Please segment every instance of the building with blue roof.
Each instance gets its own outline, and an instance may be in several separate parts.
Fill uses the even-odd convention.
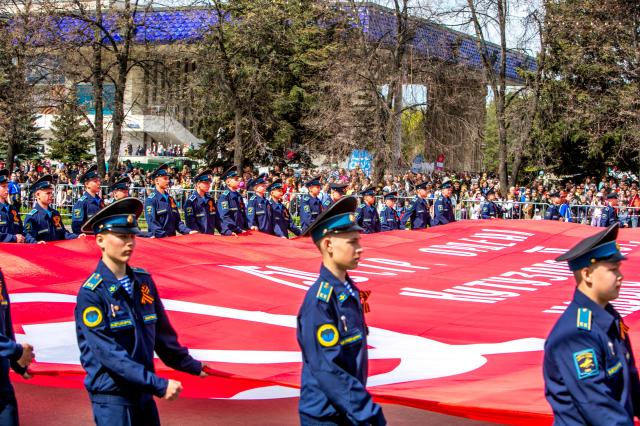
[[[181,91],[187,75],[195,70],[196,65],[191,58],[183,57],[165,65],[170,71],[170,81],[159,65],[148,70],[134,69],[130,74],[125,99],[127,115],[123,147],[132,146],[134,151],[137,146],[155,144],[181,144],[193,146],[203,142],[193,134],[189,108],[184,106],[168,106],[163,94],[169,86],[172,91]],[[135,14],[136,25],[135,42],[158,49],[169,49],[178,44],[187,46],[201,40],[210,29],[218,24],[220,19],[214,10],[203,8],[184,8],[172,9],[162,8]],[[470,74],[477,76],[476,82],[481,80],[482,63],[475,38],[421,18],[412,18],[411,24],[414,35],[410,42],[411,55],[423,60],[438,61],[452,66],[468,68]],[[396,18],[393,11],[375,4],[364,4],[355,11],[358,17],[355,21],[367,39],[374,43],[392,46],[396,37]],[[90,44],[94,35],[91,25],[76,18],[55,18],[55,36],[81,46]],[[535,71],[536,65],[534,58],[514,52],[507,55],[507,78],[510,85],[520,85],[524,82],[520,71]],[[478,165],[481,139],[474,135],[477,140],[472,151],[466,148],[455,152],[448,152],[449,157],[465,157],[458,166],[471,169]],[[78,85],[78,99],[92,112],[92,90],[90,84]],[[105,27],[115,42],[123,40],[112,16],[107,13],[104,20]],[[475,107],[484,110],[486,88],[479,85],[477,95],[473,100]],[[107,84],[105,88],[106,110],[107,115],[112,110],[113,86]],[[489,53],[495,60],[495,66],[499,67],[500,51],[499,46],[489,45]],[[46,130],[52,119],[44,114],[39,124]],[[479,124],[485,119],[483,113],[473,115]],[[461,144],[452,139],[452,146]]]

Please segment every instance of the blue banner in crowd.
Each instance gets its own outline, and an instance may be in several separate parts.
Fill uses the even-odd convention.
[[[349,171],[358,167],[363,170],[366,175],[370,177],[372,165],[372,155],[366,150],[359,150],[355,149],[349,157],[348,166]]]

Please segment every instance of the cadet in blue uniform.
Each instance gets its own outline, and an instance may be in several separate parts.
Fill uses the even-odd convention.
[[[411,229],[415,230],[427,228],[431,223],[431,218],[430,214],[426,188],[428,184],[426,181],[416,185],[417,195],[413,198],[401,219],[400,229],[406,229],[407,222],[411,222]]]
[[[293,232],[296,236],[302,235],[302,231],[293,223],[288,208],[282,203],[283,191],[282,179],[276,179],[267,189],[270,194],[269,207],[272,224],[272,234],[284,238],[289,238],[289,231]]]
[[[544,216],[544,220],[564,221],[564,218],[560,212],[560,202],[561,200],[559,192],[555,192],[550,195],[552,203],[546,211]]]
[[[11,243],[25,243],[25,238],[23,234],[23,227],[19,212],[13,205],[9,203],[9,198],[8,181],[9,171],[5,169],[0,170],[0,242]]]
[[[80,353],[80,361],[87,374],[85,383],[92,405],[96,425],[114,426],[135,425],[159,425],[160,421],[153,396],[171,400],[177,398],[182,389],[181,382],[157,376],[154,366],[154,351],[168,367],[194,375],[206,376],[203,364],[190,356],[187,349],[179,344],[177,335],[170,323],[151,276],[143,269],[129,267],[128,262],[135,248],[135,235],[139,232],[137,221],[142,211],[142,203],[134,198],[126,198],[113,203],[88,220],[82,227],[83,232],[96,233],[96,243],[103,254],[95,271],[79,289],[75,311],[76,332]]]
[[[240,180],[235,166],[231,166],[221,177],[227,188],[220,196],[217,203],[218,211],[221,223],[221,234],[227,236],[243,234],[248,228],[244,201],[238,191]]]
[[[94,164],[89,167],[86,172],[79,177],[79,181],[84,185],[85,191],[81,198],[77,201],[73,207],[72,222],[71,228],[73,232],[77,234],[81,233],[80,229],[83,223],[97,213],[97,212],[105,206],[100,193],[101,187],[101,179],[97,172],[97,165]]]
[[[300,219],[301,229],[305,230],[307,228],[314,222],[318,215],[322,212],[323,208],[322,201],[318,198],[321,187],[320,177],[318,175],[304,184],[308,188],[309,194],[301,196],[300,209]]]
[[[85,235],[68,232],[65,227],[59,212],[49,206],[53,203],[53,186],[51,183],[52,177],[46,174],[36,181],[30,188],[30,192],[35,194],[35,198],[36,202],[33,209],[25,216],[24,223],[24,235],[27,243],[44,243],[52,241],[73,239],[86,236]]]
[[[329,185],[330,189],[330,197],[323,202],[323,209],[326,209],[338,200],[344,196],[345,189],[349,185],[345,183],[342,184],[338,183],[332,183]]]
[[[301,425],[386,425],[381,407],[373,401],[366,388],[368,368],[367,336],[368,330],[364,316],[367,305],[363,306],[361,298],[366,299],[348,276],[347,271],[356,268],[361,254],[359,227],[355,221],[356,197],[347,197],[339,200],[321,214],[304,235],[310,236],[322,254],[322,264],[319,277],[307,292],[297,318],[297,339],[302,352],[303,361],[299,407]]]
[[[17,174],[17,168],[11,176],[11,179],[8,186],[10,204],[12,204],[15,209],[19,212],[22,206],[21,199],[21,190],[20,185],[18,181]]]
[[[607,195],[607,204],[602,210],[599,226],[602,227],[607,227],[619,222],[618,217],[616,210],[617,202],[617,193],[611,193]]]
[[[356,209],[356,223],[363,229],[365,234],[376,233],[381,231],[381,223],[379,215],[375,205],[375,189],[369,188],[360,192],[360,195],[363,196],[363,203]]]
[[[116,180],[109,188],[109,191],[114,201],[120,200],[129,197],[129,188],[131,183],[131,179],[127,175],[123,175]],[[140,231],[137,237],[146,238],[155,238],[152,234],[148,232]]]
[[[195,190],[186,200],[184,208],[186,226],[191,229],[199,231],[200,233],[213,235],[217,229],[220,233],[219,221],[217,213],[215,200],[209,194],[211,183],[211,170],[205,170],[194,176]]]
[[[434,218],[432,224],[434,226],[456,222],[453,206],[450,198],[452,189],[451,182],[452,181],[448,180],[442,183],[441,190],[441,195],[436,200],[434,204]]]
[[[172,196],[167,192],[169,187],[169,177],[168,164],[163,164],[154,171],[151,175],[155,185],[155,188],[145,201],[145,218],[148,225],[148,229],[150,234],[157,238],[161,238],[175,236],[177,232],[184,234],[188,234],[197,233],[197,230],[192,230],[183,223],[176,203]]]
[[[120,177],[108,188],[112,197],[114,201],[129,197],[129,188],[131,183],[131,179],[126,175]]]
[[[495,202],[495,192],[493,188],[488,190],[486,195],[487,199],[482,205],[481,214],[481,219],[495,219],[500,218],[502,214],[501,209]]]
[[[5,280],[2,272],[0,269],[0,425],[7,426],[16,426],[19,424],[17,403],[9,375],[9,368],[26,379],[31,378],[31,375],[27,372],[27,368],[32,361],[35,355],[33,351],[33,347],[28,343],[16,344],[11,315],[10,302]]]
[[[610,303],[618,297],[623,278],[619,262],[625,259],[616,245],[618,225],[614,225],[582,241],[555,261],[567,261],[577,283],[573,299],[550,333],[545,344],[544,365],[545,395],[553,410],[556,425],[632,425],[640,412],[640,384],[628,332],[628,328],[620,315]]]
[[[400,226],[400,219],[395,207],[397,196],[397,192],[393,191],[395,192],[390,192],[384,195],[384,199],[385,205],[382,209],[380,213],[381,231],[387,231],[398,230]]]
[[[250,182],[248,189],[254,188],[255,194],[250,197],[247,207],[247,222],[249,229],[266,233],[273,234],[271,212],[269,208],[269,202],[266,195],[268,183],[266,174],[263,174]]]

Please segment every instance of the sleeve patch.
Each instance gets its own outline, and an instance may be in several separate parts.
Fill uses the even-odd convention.
[[[94,306],[90,306],[85,308],[82,315],[84,325],[90,328],[94,328],[102,323],[103,317],[102,313],[98,307]]]
[[[317,331],[317,339],[321,346],[326,347],[331,347],[336,345],[339,338],[339,334],[337,328],[332,324],[328,323],[320,326]]]
[[[324,281],[323,280],[320,284],[317,294],[317,299],[321,300],[327,303],[329,302],[333,289],[333,288],[328,282]]]
[[[100,274],[96,273],[93,273],[86,281],[83,285],[82,287],[90,290],[93,291],[102,281],[103,280]]]
[[[82,209],[78,208],[79,209],[74,209],[73,213],[73,217],[76,219],[81,219],[83,215],[82,214]]]
[[[580,351],[573,354],[574,362],[577,371],[578,379],[584,379],[590,377],[595,376],[599,374],[599,370],[597,360],[595,353],[593,349],[585,349],[587,350]]]

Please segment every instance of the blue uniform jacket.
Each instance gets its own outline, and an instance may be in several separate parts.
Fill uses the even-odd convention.
[[[19,211],[21,207],[21,191],[20,184],[11,180],[8,184],[9,198],[12,205]]]
[[[407,222],[411,221],[411,229],[420,229],[427,228],[431,223],[431,216],[430,216],[428,200],[415,195],[401,219],[401,228],[406,228]]]
[[[22,345],[16,343],[12,324],[9,298],[5,280],[0,270],[0,401],[12,395],[14,391],[9,378],[9,370],[10,366],[18,375],[23,375],[27,370],[21,367],[17,364],[17,360],[22,356],[23,352]]]
[[[104,202],[100,196],[94,197],[87,192],[85,192],[81,198],[76,202],[73,208],[72,221],[72,232],[80,235],[82,225],[84,222],[93,216],[104,207]]]
[[[400,221],[399,216],[396,210],[385,205],[382,209],[380,213],[381,231],[388,231],[395,230],[399,229],[400,225]]]
[[[247,225],[249,228],[256,226],[260,232],[272,234],[273,232],[273,227],[271,215],[271,211],[269,207],[269,200],[256,194],[250,198],[247,207]]]
[[[11,242],[16,242],[16,234],[23,234],[23,225],[18,210],[13,205],[0,203],[0,242],[10,243]]]
[[[433,226],[455,222],[454,210],[450,198],[440,195],[436,200],[434,204],[434,219],[432,223]]]
[[[142,269],[126,267],[133,286],[132,299],[111,271],[99,260],[96,270],[80,288],[75,309],[76,334],[80,351],[80,363],[86,371],[85,386],[93,402],[104,403],[135,404],[149,395],[163,397],[169,381],[156,375],[153,359],[155,352],[168,367],[194,375],[201,374],[202,364],[190,356],[187,349],[179,344],[177,335],[170,323],[151,276]]]
[[[185,220],[186,225],[189,229],[196,230],[204,234],[214,234],[216,229],[220,232],[219,220],[217,213],[215,200],[206,193],[202,198],[195,190],[187,199],[184,206]]]
[[[24,223],[24,235],[27,243],[36,243],[39,241],[44,241],[49,242],[53,241],[73,239],[77,238],[76,234],[67,231],[65,227],[59,212],[51,207],[45,210],[37,202],[33,209],[25,216]]]
[[[555,418],[554,425],[633,425],[633,417],[639,413],[640,391],[640,383],[627,331],[620,316],[610,304],[604,309],[577,289],[572,302],[561,316],[549,335],[545,344],[544,362],[543,367],[546,397],[553,410]]]
[[[320,199],[316,197],[309,195],[305,195],[301,197],[300,208],[300,219],[301,229],[305,230],[307,228],[314,222],[316,218],[323,210],[323,205]]]
[[[224,190],[218,200],[217,206],[221,224],[221,234],[228,236],[234,233],[238,234],[248,229],[245,210],[245,204],[240,194],[236,191]]]
[[[381,231],[381,222],[377,211],[375,206],[370,206],[363,202],[356,210],[356,220],[359,226],[363,228],[365,234],[376,233]]]
[[[607,205],[602,210],[599,226],[602,227],[608,227],[615,223],[619,222],[617,213],[614,207]]]
[[[292,222],[290,214],[287,208],[283,203],[274,201],[274,200],[270,198],[268,207],[270,211],[272,223],[272,234],[281,237],[289,238],[289,230],[297,236],[301,235],[303,231]]]
[[[297,318],[297,339],[302,352],[303,361],[299,407],[300,414],[310,417],[319,422],[332,420],[339,424],[364,424],[385,425],[385,420],[380,406],[374,403],[371,396],[366,389],[366,383],[368,371],[367,328],[357,288],[351,279],[347,279],[356,295],[351,295],[346,288],[329,270],[322,266],[317,280],[307,292]]]
[[[184,224],[181,219],[176,202],[168,193],[162,194],[155,190],[145,199],[145,218],[148,225],[149,233],[157,238],[161,238],[175,236],[177,231],[183,234],[191,233],[191,229]]]
[[[547,209],[545,213],[544,220],[555,220],[555,221],[559,220],[563,217],[560,212],[560,206],[553,204]]]
[[[500,218],[502,213],[500,207],[492,201],[487,201],[483,203],[481,211],[481,218],[483,219]]]

